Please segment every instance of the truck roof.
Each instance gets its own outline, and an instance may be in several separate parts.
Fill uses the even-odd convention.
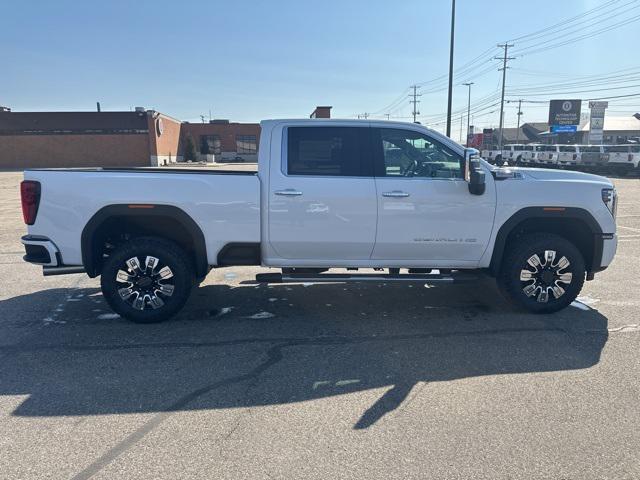
[[[405,126],[417,127],[417,126],[431,130],[427,127],[418,123],[394,121],[390,120],[366,119],[349,119],[333,118],[329,119],[319,118],[292,118],[286,119],[270,119],[261,121],[260,124],[263,125],[274,123],[285,123],[308,124],[330,123],[343,124],[381,125],[386,125],[390,127]]]

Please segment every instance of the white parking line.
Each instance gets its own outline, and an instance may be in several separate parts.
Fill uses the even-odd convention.
[[[618,229],[619,228],[625,229],[640,233],[640,229],[636,228],[629,227],[620,225],[618,225]]]

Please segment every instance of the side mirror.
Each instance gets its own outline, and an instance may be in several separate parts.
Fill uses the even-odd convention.
[[[470,148],[466,148],[464,152],[464,178],[468,185],[469,192],[474,195],[482,195],[485,191],[486,184],[485,183],[485,173],[480,166],[480,164],[477,150]]]

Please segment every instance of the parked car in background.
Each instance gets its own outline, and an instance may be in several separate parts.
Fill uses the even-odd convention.
[[[637,170],[640,162],[640,145],[635,144],[633,145],[614,145],[604,146],[604,152],[608,157],[608,166],[611,171],[618,174],[625,174],[632,170]]]
[[[523,166],[524,165],[531,165],[535,164],[537,154],[536,149],[537,144],[527,144],[529,145],[524,145],[521,156]]]
[[[483,149],[481,152],[481,157],[491,164],[493,165],[502,166],[504,162],[503,163],[502,156],[502,150],[498,149],[497,146],[493,146],[487,149]]]
[[[579,158],[580,154],[578,145],[559,145],[558,161],[558,165],[568,167],[574,166],[574,167],[578,165],[580,161]]]
[[[519,161],[524,145],[520,144],[511,144],[504,146],[502,152],[502,156],[504,164],[513,165],[518,165]]]
[[[608,162],[608,154],[605,153],[603,145],[579,145],[580,157],[580,164],[583,168],[590,169],[605,167]]]
[[[557,165],[558,161],[559,153],[559,145],[541,145],[536,147],[537,152],[536,159],[536,163],[549,166],[553,166]]]

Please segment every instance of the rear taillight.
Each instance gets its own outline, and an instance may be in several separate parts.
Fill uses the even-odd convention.
[[[23,216],[25,224],[29,225],[33,225],[35,222],[40,201],[41,191],[41,186],[39,182],[35,181],[26,180],[21,183],[21,200]]]
[[[573,155],[573,160],[576,160],[577,159],[577,155],[575,152]]]
[[[628,161],[633,161],[633,154],[629,153],[631,154],[628,154]]]

